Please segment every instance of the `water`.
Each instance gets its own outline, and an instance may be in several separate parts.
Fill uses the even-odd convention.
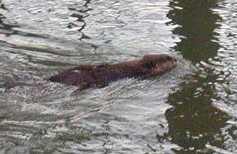
[[[39,0],[28,0],[20,1],[2,0],[0,4],[0,124],[0,153],[229,153],[237,153],[237,139],[236,94],[237,90],[236,75],[237,66],[235,50],[237,49],[236,39],[237,35],[236,9],[237,3],[230,0],[206,0],[202,1],[178,0],[138,0],[107,1],[57,0],[53,1]],[[101,89],[90,89],[75,93],[76,88],[46,81],[45,78],[56,73],[61,70],[80,64],[97,64],[105,62],[114,63],[139,57],[154,53],[167,53],[175,57],[180,61],[178,67],[165,75],[153,80],[141,80],[129,79],[121,80]],[[13,82],[20,84],[16,87],[7,89]]]

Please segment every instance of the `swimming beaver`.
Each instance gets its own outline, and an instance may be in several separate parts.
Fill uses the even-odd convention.
[[[49,81],[62,83],[68,85],[72,85],[77,86],[81,89],[91,88],[92,87],[96,87],[101,88],[107,86],[110,82],[125,78],[135,77],[136,78],[144,78],[161,75],[165,73],[173,68],[177,65],[177,60],[165,54],[156,54],[154,55],[144,55],[142,59],[129,61],[124,62],[116,64],[112,64],[90,65],[80,65],[68,70],[63,71],[58,74],[48,78]]]

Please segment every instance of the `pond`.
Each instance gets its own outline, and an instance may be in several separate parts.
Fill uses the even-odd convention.
[[[135,0],[122,0],[118,1],[92,0],[1,0],[0,5],[0,153],[116,153],[222,153],[226,154],[237,153],[237,88],[237,53],[237,14],[236,10],[237,2],[230,0]],[[125,79],[112,83],[107,87],[77,91],[77,87],[54,83],[44,80],[48,77],[68,68],[81,64],[95,65],[107,62],[114,63],[140,58],[146,54],[159,54],[166,53],[178,59],[178,66],[170,72],[155,79],[145,80]],[[12,83],[20,83],[17,86],[10,88]]]

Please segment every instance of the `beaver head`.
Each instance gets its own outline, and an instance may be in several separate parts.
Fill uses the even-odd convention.
[[[155,75],[154,76],[158,75],[163,74],[177,66],[177,60],[174,58],[168,55],[164,54],[155,54],[153,55],[144,55],[141,61],[143,66],[149,69],[151,69],[151,75]]]

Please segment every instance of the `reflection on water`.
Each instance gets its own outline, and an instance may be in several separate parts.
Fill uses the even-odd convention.
[[[184,58],[189,60],[197,67],[197,73],[191,77],[192,80],[187,83],[181,84],[181,89],[169,96],[167,103],[171,104],[173,107],[167,110],[165,114],[169,125],[169,131],[167,135],[171,137],[171,141],[182,147],[180,150],[177,150],[178,153],[189,152],[211,152],[212,150],[222,152],[218,150],[227,147],[225,143],[228,135],[234,135],[223,131],[228,124],[227,123],[231,118],[227,113],[213,105],[221,96],[217,94],[215,85],[226,81],[218,79],[226,73],[222,72],[216,72],[214,67],[210,65],[212,59],[216,59],[218,51],[221,47],[216,36],[220,35],[216,31],[220,26],[219,24],[222,20],[218,14],[213,12],[213,9],[216,8],[219,1],[206,1],[173,0],[169,4],[173,9],[168,13],[168,17],[172,19],[171,23],[181,25],[172,32],[181,36],[181,42],[178,42],[174,49],[180,52]],[[231,128],[236,130],[236,126],[232,126]],[[209,146],[217,147],[215,148],[206,148]]]
[[[236,37],[236,3],[232,1],[200,0],[189,1],[185,0],[132,0],[110,1],[100,0],[96,1],[86,0],[57,0],[53,1],[41,0],[7,1],[7,0],[0,1],[0,153],[199,153],[236,153],[237,122],[236,117],[237,112],[236,97],[237,88]],[[90,89],[76,93],[72,93],[78,88],[49,82],[42,80],[46,77],[66,68],[79,64],[96,64],[106,62],[114,63],[120,61],[140,57],[145,54],[166,52],[179,59],[179,66],[173,71],[153,80],[143,80],[127,79],[116,82],[102,89]],[[6,87],[18,85],[5,91]]]
[[[165,16],[169,9],[167,1],[161,0],[156,2],[146,1],[109,1],[57,0],[53,1],[37,0],[26,0],[22,1],[2,1],[4,7],[0,10],[1,18],[0,45],[0,107],[0,153],[119,153],[172,152],[171,148],[177,146],[173,144],[156,143],[156,130],[165,131],[166,121],[164,115],[165,110],[170,106],[164,103],[168,94],[174,90],[180,81],[183,74],[176,70],[177,74],[173,72],[155,80],[138,81],[133,79],[124,80],[114,83],[103,89],[90,89],[74,94],[76,87],[69,87],[55,83],[50,83],[42,79],[66,68],[79,64],[94,64],[106,62],[114,63],[123,60],[141,57],[145,54],[167,52],[173,55],[176,54],[168,49],[176,43],[178,37],[173,37],[170,30],[174,27],[165,24],[170,20]],[[13,88],[4,90],[11,85],[18,85]],[[190,70],[187,66],[184,70],[188,73]]]
[[[7,24],[3,21],[7,18],[5,17],[1,14],[0,15],[0,21],[1,33],[3,33],[7,35],[10,33],[11,35],[12,31],[11,33],[12,30],[12,26],[13,27],[15,26]],[[2,5],[0,6],[1,10],[7,11],[5,10],[7,10],[4,4],[0,3]]]
[[[213,0],[209,1],[210,0],[198,1],[199,0],[189,1],[185,0],[183,1],[175,0],[170,2],[170,7],[174,8],[168,14],[168,18],[172,19],[172,23],[180,25],[179,27],[174,29],[173,33],[182,36],[181,41],[173,48],[176,50],[182,52],[183,57],[194,62],[206,61],[210,58],[215,57],[219,48],[219,44],[214,41],[216,34],[214,31],[218,26],[217,21],[221,19],[219,15],[213,13],[212,9],[217,5],[217,1]]]
[[[225,126],[226,122],[229,118],[227,114],[223,112],[219,109],[213,106],[212,102],[212,98],[218,97],[213,93],[213,87],[210,85],[202,85],[205,84],[205,79],[199,78],[196,82],[187,85],[183,85],[182,89],[171,95],[169,97],[168,103],[172,104],[173,107],[167,110],[165,114],[167,118],[169,125],[169,134],[172,138],[172,142],[174,142],[183,147],[183,151],[194,151],[204,149],[207,143],[214,144],[219,147],[223,147],[222,142],[224,142],[224,138],[222,135],[220,139],[215,139],[215,135],[221,133],[221,128]]]

